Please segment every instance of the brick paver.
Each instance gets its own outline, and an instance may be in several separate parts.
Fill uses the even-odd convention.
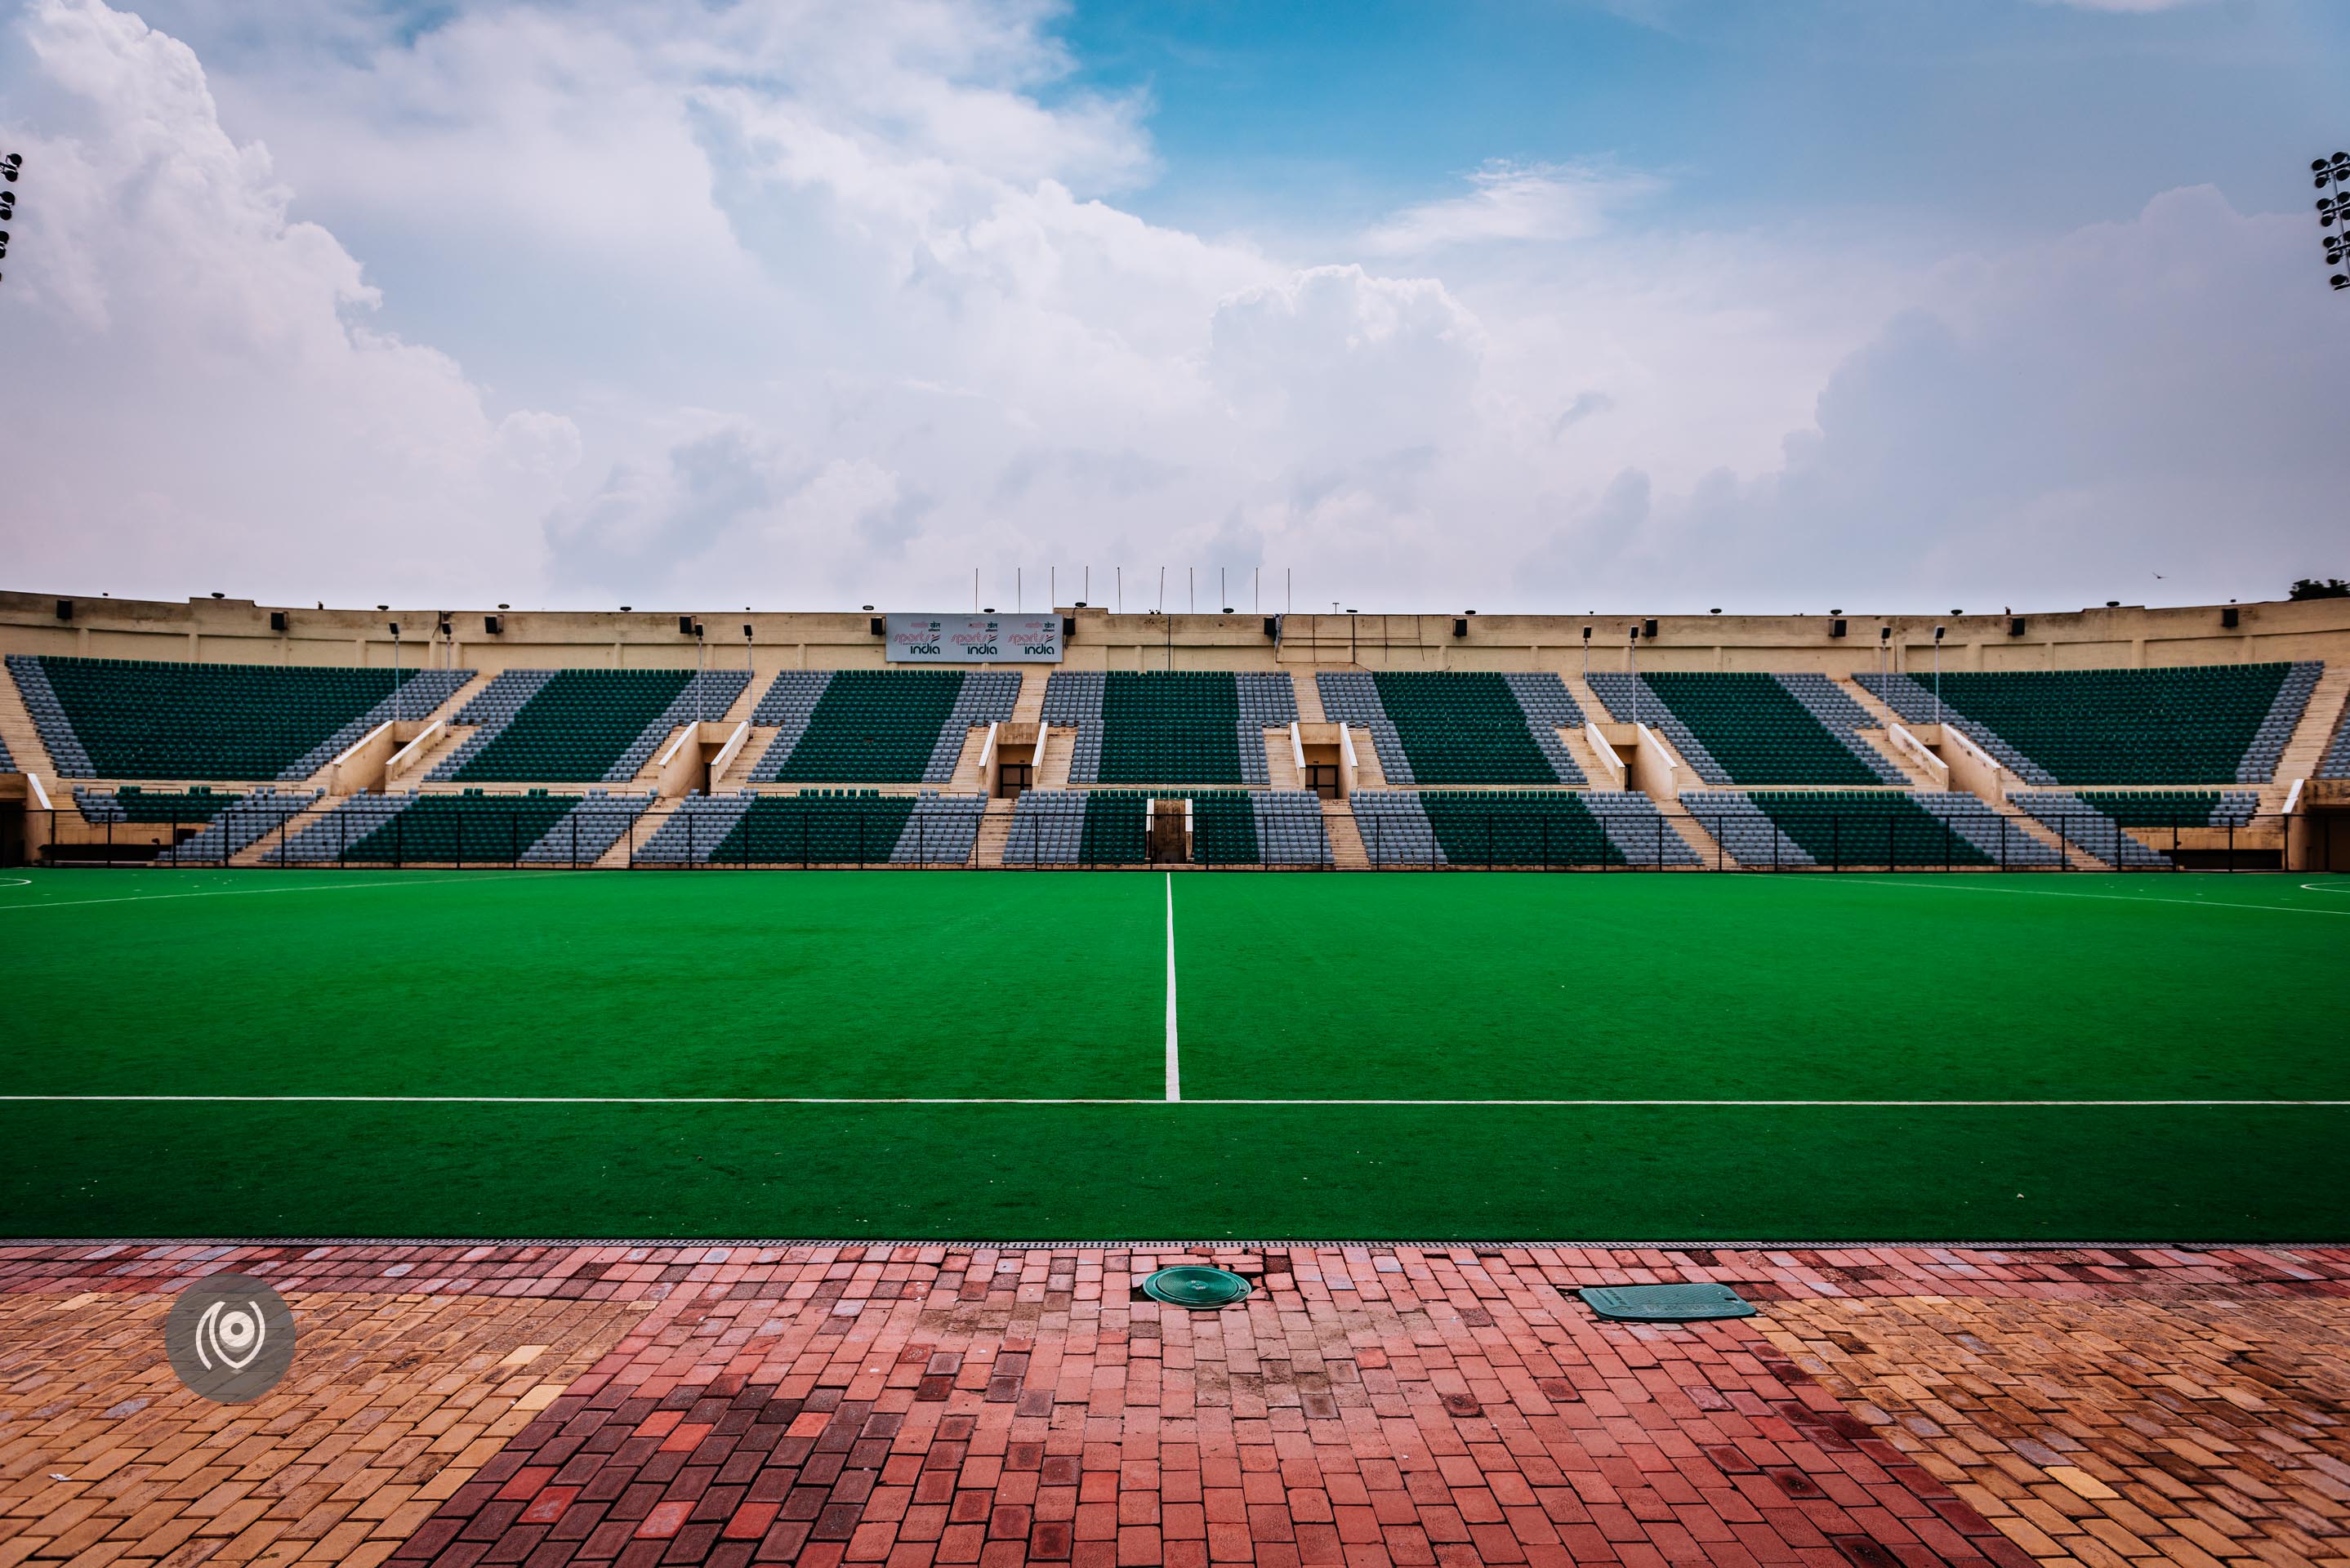
[[[1216,1564],[2172,1563],[2350,1562],[2350,1251],[1676,1251],[1542,1247],[999,1248],[900,1245],[0,1248],[0,1563],[315,1561],[414,1563]],[[288,1383],[253,1407],[212,1407],[178,1388],[162,1359],[159,1326],[173,1285],[226,1267],[271,1277],[295,1305],[304,1337]],[[1729,1282],[1765,1307],[1757,1319],[1674,1328],[1602,1324],[1568,1293],[1574,1286],[1687,1278]],[[1135,1281],[1165,1262],[1213,1261],[1259,1287],[1242,1308],[1191,1314],[1137,1297]]]

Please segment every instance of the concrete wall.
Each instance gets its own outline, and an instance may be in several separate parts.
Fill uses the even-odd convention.
[[[652,613],[286,608],[287,631],[269,630],[270,607],[240,600],[141,601],[74,597],[72,620],[57,618],[57,595],[0,592],[0,651],[227,662],[391,666],[390,620],[401,624],[403,666],[448,665],[487,671],[535,667],[692,668],[696,639],[677,632],[678,609]],[[1890,626],[1893,667],[1922,672],[1931,668],[1933,627],[1945,625],[1944,669],[2105,668],[2320,658],[2350,662],[2350,599],[2244,604],[2238,630],[2223,631],[2219,607],[2026,612],[2026,635],[2012,638],[2007,616],[1846,617],[1847,636],[1831,639],[1827,617],[1664,616],[1637,653],[1641,670],[1742,670],[1856,674],[1877,669],[1878,628]],[[1473,617],[1459,639],[1450,615],[1293,615],[1278,649],[1255,615],[1118,616],[1086,608],[1067,646],[1066,668],[1082,670],[1344,668],[1578,671],[1585,664],[1583,628],[1591,627],[1590,669],[1625,670],[1629,658],[1626,630],[1639,615]],[[879,668],[885,660],[866,613],[704,612],[710,668],[752,669],[757,678],[783,669]],[[432,635],[444,612],[453,636],[445,643]],[[500,633],[484,630],[485,613],[501,617]]]

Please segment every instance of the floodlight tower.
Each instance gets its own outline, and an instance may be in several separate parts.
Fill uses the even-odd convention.
[[[2327,264],[2340,268],[2350,254],[2350,152],[2337,151],[2329,158],[2314,159],[2310,166],[2314,186],[2322,193],[2315,202]],[[2335,292],[2350,291],[2350,273],[2336,271],[2328,280]]]

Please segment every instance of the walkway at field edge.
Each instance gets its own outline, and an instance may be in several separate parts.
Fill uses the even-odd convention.
[[[1000,1248],[934,1245],[0,1247],[0,1562],[413,1563],[2350,1563],[2350,1249],[1989,1251],[1938,1248],[1685,1251],[1538,1247]],[[252,1407],[212,1407],[184,1392],[163,1363],[160,1324],[177,1284],[229,1268],[268,1277],[292,1300],[304,1338],[288,1380]],[[1763,1304],[1759,1318],[1679,1329],[1602,1324],[1567,1293],[1577,1284],[1719,1279]],[[1135,1281],[1163,1263],[1214,1260],[1258,1286],[1244,1307],[1196,1315],[1136,1297]]]

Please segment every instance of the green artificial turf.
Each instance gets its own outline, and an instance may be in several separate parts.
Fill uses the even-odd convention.
[[[12,961],[7,1094],[1114,1099],[1131,1104],[658,1105],[27,1101],[0,1102],[0,1234],[25,1235],[800,1236],[1006,1238],[1353,1237],[1756,1240],[2341,1240],[2350,1233],[2350,1110],[2314,1106],[1621,1106],[1232,1104],[1326,1099],[2350,1099],[2339,1044],[2350,897],[2286,877],[1761,877],[1491,875],[1179,876],[1174,887],[1184,1104],[1163,1104],[1166,878],[1148,874],[777,873],[665,875],[57,871],[0,888],[0,924]]]

